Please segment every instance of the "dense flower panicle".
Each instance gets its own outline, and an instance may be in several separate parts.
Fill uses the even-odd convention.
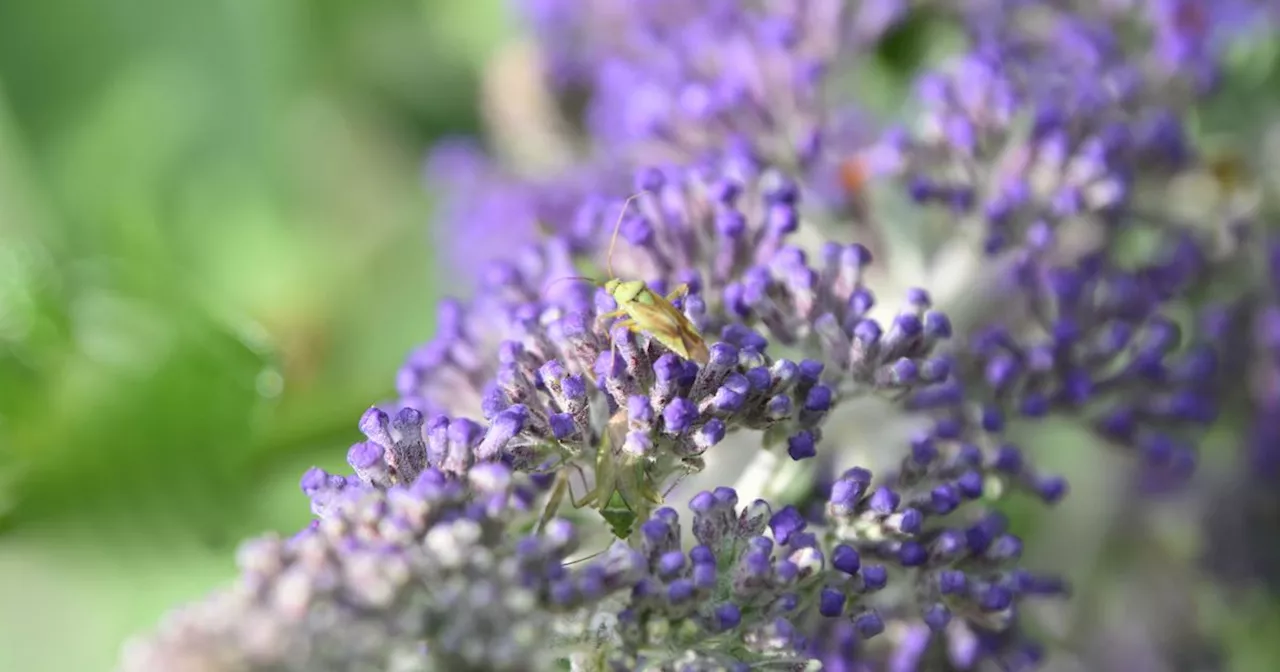
[[[1274,238],[1264,242],[1263,274],[1267,289],[1259,302],[1247,313],[1252,323],[1248,332],[1251,342],[1243,348],[1248,368],[1240,373],[1250,382],[1247,391],[1250,421],[1234,471],[1210,493],[1210,501],[1204,513],[1204,562],[1225,583],[1248,590],[1260,584],[1273,593],[1280,593],[1280,546],[1269,532],[1280,527],[1280,499],[1277,488],[1280,483],[1280,240]]]
[[[719,0],[651,0],[639,3],[629,3],[618,0],[515,0],[512,4],[529,24],[539,44],[545,50],[549,82],[556,89],[589,86],[602,57],[618,54],[633,58],[642,57],[637,51],[643,44],[644,33],[662,34],[692,20],[698,20],[717,8],[731,9],[732,4]]]
[[[643,167],[637,170],[633,182],[634,198],[625,212],[620,212],[617,204],[587,200],[577,212],[576,228],[594,232],[590,256],[607,271],[610,251],[614,253],[614,266],[619,275],[644,279],[670,289],[681,283],[690,284],[695,293],[717,292],[752,267],[768,263],[800,227],[799,190],[793,180],[778,170],[765,168],[752,152],[734,150],[715,160],[683,167]],[[622,216],[617,244],[610,250],[618,215]]]
[[[1044,34],[1061,29],[1064,23],[1089,23],[1096,33],[1121,37],[1131,44],[1134,61],[1143,71],[1168,82],[1179,82],[1199,94],[1209,93],[1221,80],[1224,54],[1235,40],[1263,34],[1274,26],[1280,14],[1276,6],[1268,0],[1227,0],[1208,2],[1201,0],[1086,0],[1082,2],[1043,2],[1039,0],[962,0],[958,2],[933,2],[933,8],[957,14],[972,32],[982,36],[1013,36],[1030,33]]]
[[[1006,533],[999,517],[981,517],[967,528],[950,529],[921,523],[932,514],[899,506],[898,494],[884,488],[870,490],[871,474],[856,469],[840,479],[827,509],[840,528],[813,527],[791,506],[774,510],[761,500],[740,508],[737,494],[727,487],[700,493],[691,500],[693,545],[686,552],[678,513],[662,508],[641,526],[639,550],[647,560],[648,574],[636,583],[618,616],[617,636],[604,648],[610,669],[737,669],[734,664],[789,663],[801,669],[812,656],[831,669],[879,668],[888,661],[922,654],[948,641],[955,664],[970,667],[985,659],[1010,665],[1039,658],[1039,648],[1015,635],[1016,604],[1026,597],[1062,595],[1063,582],[1012,568],[1021,550],[1018,539]],[[904,608],[900,593],[919,595],[916,607]],[[684,651],[701,666],[681,667]],[[666,661],[658,651],[682,652]],[[886,602],[877,598],[890,592],[896,598]]]
[[[577,277],[576,260],[586,258],[602,271],[610,269],[609,249],[618,215],[624,214],[616,268],[623,278],[650,280],[658,291],[688,282],[692,293],[684,310],[697,326],[710,327],[701,315],[706,305],[699,297],[706,284],[727,282],[759,258],[767,259],[772,246],[794,229],[781,226],[767,228],[754,181],[744,183],[742,171],[726,165],[723,177],[686,171],[671,181],[659,170],[641,171],[636,187],[664,194],[662,210],[652,194],[641,194],[636,206],[642,214],[627,216],[621,200],[600,195],[576,200],[572,217],[555,222],[556,229],[544,241],[522,247],[520,253],[486,265],[481,272],[479,290],[470,302],[446,301],[438,312],[437,337],[413,353],[401,371],[396,386],[404,402],[430,414],[438,409],[454,413],[479,414],[478,393],[496,372],[499,344],[513,341],[549,359],[561,344],[588,338],[599,342],[609,336],[592,318],[613,309],[612,299]],[[717,207],[710,194],[721,183],[724,189],[756,195],[739,210],[731,206]],[[717,221],[731,218],[739,222],[748,241],[718,235]],[[591,369],[599,352],[589,352],[578,358],[576,374]],[[634,260],[636,243],[656,253]],[[657,254],[676,246],[680,256],[671,259]],[[663,225],[662,236],[654,236],[655,223]]]
[[[761,47],[780,40],[779,46],[801,47],[806,36],[812,42],[818,34],[827,39],[817,44],[804,44],[801,53],[827,64],[837,49],[847,53],[852,45],[869,46],[907,17],[911,0],[865,0],[857,3],[838,0],[807,0],[801,3],[743,3],[730,0],[649,0],[645,2],[627,2],[623,0],[516,0],[515,4],[546,52],[548,77],[552,86],[558,89],[574,87],[589,88],[594,83],[601,60],[611,58],[623,60],[629,68],[662,74],[672,61],[646,59],[646,49],[673,44],[692,50],[699,31],[689,29],[690,24],[725,23],[740,31],[757,21],[759,29],[751,43],[770,38]],[[703,83],[716,83],[712,76],[751,66],[749,62],[728,60],[735,51],[726,50],[678,64],[709,79]],[[768,58],[770,51],[762,49],[754,54],[739,54],[740,58]],[[817,35],[799,32],[807,29]]]
[[[1248,455],[1249,470],[1259,478],[1271,483],[1280,482],[1280,238],[1273,238],[1265,243],[1265,276],[1269,293],[1255,317],[1253,326],[1254,359],[1255,365],[1251,382],[1251,394],[1254,407],[1255,419]]]
[[[912,126],[890,130],[879,143],[865,150],[859,159],[870,173],[900,176],[910,197],[919,203],[940,205],[956,213],[960,222],[979,222],[983,247],[990,255],[1020,247],[1044,254],[1061,254],[1059,238],[1067,237],[1071,246],[1097,249],[1115,227],[1124,225],[1127,206],[1153,191],[1158,195],[1171,175],[1184,168],[1191,155],[1179,121],[1141,72],[1120,52],[1109,35],[1069,25],[1053,33],[1053,40],[982,43],[938,72],[924,74],[917,84],[921,113]]]
[[[347,485],[316,523],[291,539],[267,537],[246,543],[240,553],[241,577],[236,584],[206,601],[170,616],[156,636],[131,648],[124,657],[124,670],[532,670],[545,669],[555,657],[546,645],[551,630],[545,612],[562,608],[552,595],[587,584],[596,598],[628,587],[643,570],[640,559],[627,557],[620,549],[570,572],[562,565],[578,544],[571,525],[555,521],[540,535],[521,539],[510,534],[510,522],[530,507],[535,488],[498,462],[473,467],[461,480],[434,469],[422,472],[412,483],[383,488],[361,481]]]
[[[581,282],[557,283],[574,275],[569,247],[557,237],[529,250],[520,263],[491,264],[471,305],[454,302],[443,304],[436,338],[412,355],[398,378],[401,404],[426,413],[477,414],[515,426],[507,451],[525,450],[524,463],[547,455],[532,452],[537,446],[579,444],[570,451],[593,453],[607,420],[619,408],[637,409],[633,397],[648,397],[651,406],[630,421],[635,429],[659,428],[650,440],[677,440],[676,456],[696,456],[735,428],[768,429],[784,424],[795,456],[808,456],[820,419],[847,393],[872,389],[905,390],[938,382],[948,375],[944,363],[929,358],[936,344],[951,335],[947,316],[931,309],[927,292],[910,291],[906,309],[885,328],[868,316],[876,300],[861,280],[871,256],[862,246],[825,245],[820,251],[821,265],[811,266],[802,250],[784,244],[799,225],[795,186],[775,172],[759,172],[746,162],[728,162],[714,179],[703,170],[688,171],[680,180],[658,170],[641,171],[633,214],[623,216],[613,266],[622,276],[648,278],[650,288],[658,293],[683,283],[691,289],[681,306],[686,317],[712,345],[710,362],[700,368],[669,353],[649,335],[609,327],[598,317],[619,307],[608,293]],[[600,244],[584,243],[601,266],[610,266],[605,214],[595,201],[585,203],[580,215],[593,218]],[[759,326],[780,343],[816,355],[816,360],[773,359],[765,352],[770,341],[750,327]]]
[[[1101,12],[1114,20],[1127,18],[1147,33],[1151,46],[1152,65],[1171,75],[1191,78],[1203,87],[1215,85],[1221,78],[1222,56],[1234,39],[1260,33],[1280,20],[1280,8],[1268,0],[1224,0],[1212,2],[1197,0],[1108,0],[1097,2]]]
[[[836,539],[847,542],[865,558],[881,560],[901,570],[906,586],[898,585],[892,599],[882,610],[888,618],[903,619],[916,632],[893,651],[895,655],[919,658],[932,631],[946,643],[934,649],[947,652],[953,664],[966,669],[984,659],[1018,670],[1041,658],[1039,646],[1018,634],[1017,605],[1025,598],[1065,595],[1066,586],[1060,578],[1037,575],[1016,567],[1023,546],[1020,539],[1009,533],[1004,517],[965,504],[980,498],[983,464],[967,464],[968,472],[957,479],[945,468],[934,469],[921,457],[913,474],[901,473],[896,485],[875,485],[870,472],[860,468],[850,469],[834,482],[826,510]],[[963,524],[950,516],[959,510]],[[929,451],[917,447],[913,452],[922,456]],[[992,474],[1006,465],[991,465]],[[913,664],[901,669],[917,669]]]
[[[433,216],[439,224],[434,230],[437,245],[448,253],[440,256],[461,287],[471,286],[476,279],[474,269],[503,258],[514,248],[535,243],[542,231],[555,231],[564,222],[571,221],[580,202],[588,195],[615,184],[620,188],[627,183],[606,165],[535,178],[514,174],[495,164],[478,143],[463,139],[449,139],[435,146],[426,162],[425,176],[438,201]]]
[[[1048,656],[1024,610],[1029,599],[1066,597],[1065,580],[1022,567],[1023,540],[989,503],[1014,490],[1054,505],[1069,493],[1066,479],[1036,467],[1039,445],[1014,443],[1014,426],[1059,416],[1137,455],[1138,496],[1187,482],[1204,436],[1223,410],[1248,395],[1255,420],[1246,487],[1274,489],[1280,457],[1280,246],[1269,247],[1270,287],[1243,277],[1252,220],[1235,210],[1188,216],[1169,202],[1186,174],[1207,171],[1186,116],[1218,80],[1224,36],[1275,14],[1246,0],[1104,0],[1080,3],[985,0],[955,2],[521,0],[549,54],[551,83],[564,96],[585,94],[590,161],[559,175],[510,174],[469,144],[442,145],[427,166],[445,194],[446,245],[474,292],[439,304],[435,337],[411,353],[396,377],[397,400],[363,414],[346,476],[312,468],[301,482],[317,520],[296,537],[247,543],[236,585],[172,617],[125,656],[126,670],[505,670],[652,671],[1034,669]],[[922,5],[962,23],[969,42],[963,54],[917,79],[917,117],[868,144],[859,110],[830,91],[878,36]],[[667,506],[668,485],[706,468],[717,447],[729,460],[774,465],[693,495],[685,514]],[[894,227],[917,233],[925,265],[952,251],[987,268],[932,273],[916,288]],[[1001,277],[999,310],[932,303],[941,283],[987,288],[988,275]],[[898,195],[899,212],[859,197],[871,180]],[[783,504],[800,478],[814,484],[821,502]],[[897,311],[877,305],[881,279],[905,295]],[[613,535],[604,552],[578,559],[577,552],[606,527]],[[555,518],[565,497],[600,517]],[[1232,384],[1247,367],[1253,388]],[[830,199],[834,183],[851,202]]]
[[[554,78],[584,79],[591,93],[586,122],[595,137],[605,146],[621,148],[640,162],[685,160],[722,149],[727,140],[741,139],[780,165],[794,165],[811,157],[823,114],[822,74],[849,43],[841,37],[849,23],[843,3],[836,0],[808,0],[792,3],[739,3],[716,0],[635,3],[600,0],[573,6],[574,21],[561,21],[567,3],[538,1],[524,3],[532,6],[535,26],[547,38]],[[566,39],[554,39],[575,28],[579,33]],[[588,77],[573,76],[589,64]]]
[[[1015,330],[1000,322],[988,326],[973,338],[962,379],[983,381],[980,397],[999,413],[1033,420],[1057,412],[1082,413],[1106,439],[1135,448],[1151,471],[1180,479],[1189,476],[1196,462],[1193,448],[1198,432],[1218,418],[1216,397],[1220,372],[1218,346],[1211,337],[1184,344],[1184,327],[1169,316],[1183,290],[1204,274],[1209,265],[1200,246],[1185,237],[1163,258],[1134,270],[1125,270],[1101,255],[1090,255],[1074,267],[1046,266],[1027,259],[1014,273],[1026,296],[1031,322]]]

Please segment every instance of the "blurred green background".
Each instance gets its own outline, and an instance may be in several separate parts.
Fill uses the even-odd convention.
[[[427,226],[429,207],[418,179],[424,149],[442,133],[474,131],[479,64],[512,28],[501,0],[112,0],[108,2],[9,0],[0,3],[0,670],[108,670],[125,635],[151,625],[167,607],[203,593],[233,574],[237,540],[265,529],[297,530],[310,516],[296,482],[307,465],[340,466],[363,407],[390,394],[395,369],[408,349],[431,333],[434,299],[448,288],[437,283]]]

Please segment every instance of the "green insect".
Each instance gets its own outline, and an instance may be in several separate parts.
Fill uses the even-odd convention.
[[[574,276],[560,279],[581,279],[603,287],[618,305],[618,309],[598,316],[600,320],[625,318],[614,324],[636,332],[648,335],[679,356],[705,365],[709,359],[708,346],[696,326],[673,304],[689,294],[688,284],[681,284],[665,297],[651,290],[643,280],[623,280],[615,276],[612,265],[613,254],[624,215],[630,202],[642,194],[637,194],[626,199],[612,235],[607,260],[609,279],[601,283],[591,278]]]
[[[555,514],[567,493],[574,508],[594,508],[606,522],[615,536],[620,539],[628,539],[634,530],[637,520],[647,519],[655,507],[663,503],[663,497],[653,489],[645,460],[625,453],[622,448],[627,430],[627,412],[621,409],[611,418],[595,455],[595,486],[580,499],[574,497],[567,471],[561,470],[538,525],[539,532]],[[585,480],[579,467],[570,464],[579,474]]]

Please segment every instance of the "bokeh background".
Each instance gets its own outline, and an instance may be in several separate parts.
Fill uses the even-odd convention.
[[[4,0],[0,5],[0,671],[110,670],[123,637],[154,622],[173,603],[193,598],[233,575],[237,540],[265,529],[296,530],[310,517],[296,483],[307,465],[339,466],[363,408],[390,393],[395,369],[408,349],[431,334],[434,302],[442,291],[428,229],[430,202],[420,180],[423,152],[440,134],[474,132],[479,66],[513,28],[501,0],[135,0],[83,1]]]
[[[265,530],[295,531],[311,517],[296,483],[308,465],[340,469],[361,410],[391,393],[394,372],[408,348],[430,336],[435,299],[453,290],[432,245],[430,192],[422,182],[424,151],[441,136],[480,131],[479,89],[486,62],[521,30],[503,0],[62,0],[4,0],[0,2],[0,671],[109,670],[126,635],[153,624],[165,610],[232,577],[237,541]],[[1269,598],[1216,595],[1200,604],[1212,632],[1226,643],[1233,669],[1276,669],[1280,617]],[[1232,90],[1204,119],[1207,129],[1255,124],[1277,106],[1276,45],[1256,46],[1233,70]],[[880,57],[864,69],[871,106],[887,109],[904,91],[906,69],[935,41],[912,24],[885,43]],[[1051,555],[1072,542],[1061,528],[1038,552]],[[1193,554],[1175,519],[1168,546]],[[1061,430],[1043,441],[1066,448],[1083,439]],[[1067,472],[1107,471],[1103,462],[1062,466]],[[1062,450],[1083,460],[1098,453]]]

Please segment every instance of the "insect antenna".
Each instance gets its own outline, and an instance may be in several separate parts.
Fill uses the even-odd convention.
[[[662,495],[662,499],[665,501],[678,486],[689,476],[689,472],[686,471],[677,477],[675,481],[670,485]]]
[[[570,566],[591,560],[603,554],[609,550],[607,547],[590,555],[564,563],[564,566]]]
[[[555,279],[546,284],[541,291],[540,297],[545,300],[550,289],[562,281],[575,280],[585,281],[594,285],[600,285],[600,282],[592,278],[584,276],[564,276]]]
[[[616,222],[612,236],[607,257],[607,268],[609,277],[612,278],[616,277],[613,271],[612,264],[613,255],[616,245],[617,238],[620,231],[620,227],[629,206],[632,201],[644,194],[648,191],[642,191],[627,198],[624,202]]]

